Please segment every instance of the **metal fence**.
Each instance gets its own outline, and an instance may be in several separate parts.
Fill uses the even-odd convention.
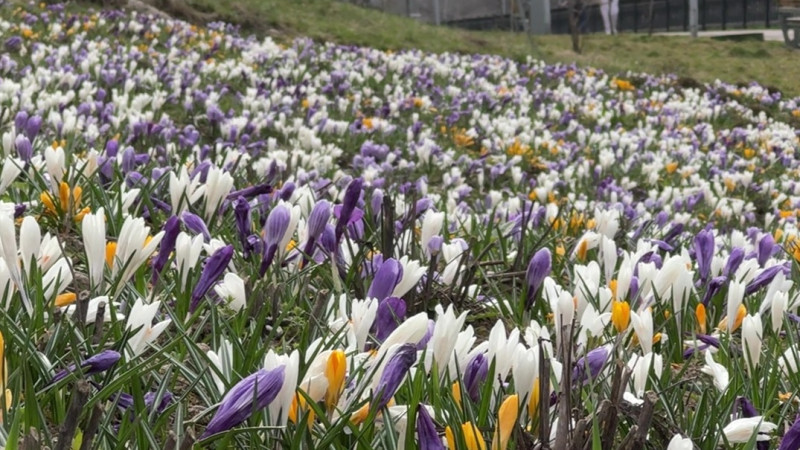
[[[474,29],[521,29],[520,18],[512,16],[511,9],[529,0],[344,0],[396,14],[410,16],[426,22],[436,23],[438,18],[441,24]],[[699,24],[702,30],[716,29],[767,28],[777,26],[778,21],[776,0],[699,0]],[[652,27],[653,31],[688,31],[689,0],[654,0]],[[650,0],[620,0],[618,30],[625,32],[645,32],[650,30]],[[553,33],[569,33],[568,9],[555,6],[551,11],[551,25]],[[603,32],[603,26],[598,5],[587,7],[588,18],[585,32]],[[550,5],[557,5],[559,0],[550,0]]]
[[[777,6],[773,0],[698,0],[699,14],[698,20],[701,30],[726,29],[766,28],[778,26]],[[653,4],[653,19],[652,30],[657,31],[689,31],[689,0],[656,0]],[[622,32],[646,32],[651,28],[649,18],[650,0],[621,0],[618,24],[618,30]],[[562,8],[552,10],[551,15],[552,33],[569,33],[568,11]],[[588,9],[587,32],[602,32],[604,28],[598,6],[593,6]]]

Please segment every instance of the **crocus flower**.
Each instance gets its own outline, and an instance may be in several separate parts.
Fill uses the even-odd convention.
[[[344,386],[347,364],[345,354],[343,350],[338,349],[331,352],[326,363],[324,375],[328,382],[328,386],[325,395],[325,403],[329,412],[332,412],[338,401]]]
[[[498,412],[498,418],[497,427],[492,445],[492,450],[504,450],[508,447],[508,443],[517,421],[519,413],[518,401],[518,396],[515,394],[507,397],[502,403]]]
[[[177,216],[172,216],[164,223],[164,235],[161,242],[157,256],[153,259],[152,266],[152,275],[151,281],[154,285],[158,280],[159,276],[176,247],[177,238],[180,232],[180,221]],[[86,217],[83,221],[85,225]]]
[[[226,302],[227,306],[232,310],[237,312],[243,309],[246,304],[246,293],[244,280],[235,273],[230,272],[225,274],[224,281],[214,286],[214,290],[217,295]]]
[[[391,295],[395,287],[402,278],[402,266],[396,259],[390,258],[383,262],[376,272],[367,294],[367,298],[375,298],[379,300],[383,300]]]
[[[694,245],[695,256],[700,274],[701,280],[705,281],[708,278],[710,271],[715,248],[714,235],[712,230],[701,230],[696,236],[693,243]]]
[[[291,211],[287,205],[280,203],[273,208],[268,217],[265,226],[265,251],[262,257],[262,261],[259,274],[263,277],[274,258],[278,250],[278,246],[289,227],[291,220]]]
[[[375,411],[381,410],[389,401],[392,398],[417,358],[416,346],[409,344],[403,344],[391,356],[383,371],[379,380],[375,394],[376,396],[371,403],[371,409]]]
[[[714,361],[710,351],[706,349],[705,356],[706,365],[701,368],[702,372],[711,376],[712,376],[714,385],[719,391],[720,393],[724,393],[727,389],[729,382],[729,375],[727,369],[722,365]]]
[[[668,445],[667,450],[694,450],[694,446],[691,439],[682,437],[680,434],[676,434],[670,441]]]
[[[285,368],[282,366],[272,370],[261,369],[240,381],[224,396],[216,413],[209,423],[200,439],[228,430],[244,422],[254,413],[264,409],[275,400],[284,382],[284,374]]]
[[[771,234],[765,233],[759,242],[757,249],[757,259],[759,266],[763,268],[768,260],[773,254],[773,252],[776,247],[775,242]]]
[[[232,258],[234,250],[232,245],[226,245],[215,252],[207,259],[204,267],[199,279],[192,292],[189,311],[194,312],[200,301],[217,281],[230,262]]]
[[[247,238],[250,234],[252,221],[251,216],[251,206],[244,196],[239,196],[233,201],[234,207],[234,215],[236,227],[238,232],[239,238],[244,250],[244,257],[248,259],[251,249],[248,243]]]
[[[784,435],[780,443],[778,450],[794,450],[800,448],[800,416],[798,416],[793,423],[789,429]]]
[[[610,354],[610,345],[605,345],[592,350],[578,360],[575,364],[572,375],[573,382],[585,384],[599,375],[609,358]]]
[[[542,284],[545,278],[550,275],[552,262],[551,254],[548,248],[542,248],[536,252],[530,261],[527,269],[526,276],[528,287],[528,293],[526,306],[530,307],[535,296]]]
[[[729,277],[735,274],[741,263],[744,259],[745,255],[745,250],[739,247],[734,247],[736,248],[731,249],[727,262],[723,269],[723,276]]]
[[[112,350],[105,350],[87,359],[80,364],[80,367],[85,375],[90,375],[106,371],[115,365],[122,356],[119,352]],[[49,384],[53,384],[65,378],[70,374],[76,371],[77,366],[75,364],[71,364],[70,366],[56,374],[52,379]]]
[[[420,450],[444,450],[444,446],[436,428],[435,424],[425,406],[419,405],[417,412],[417,417],[416,428],[418,436],[418,442]]]
[[[745,291],[745,295],[749,295],[755,292],[761,288],[767,285],[774,279],[778,272],[783,271],[785,272],[789,269],[783,264],[777,264],[763,270],[748,284]]]
[[[464,450],[486,450],[486,444],[480,432],[472,422],[467,422],[461,425],[461,432],[465,446],[466,446]],[[445,433],[449,450],[460,448],[455,444],[457,443],[455,435],[450,426],[446,426]]]
[[[363,181],[361,178],[356,178],[350,182],[346,189],[338,219],[335,229],[335,233],[336,243],[340,242],[345,231],[350,222],[351,217],[361,196]]]
[[[130,350],[126,352],[126,360],[130,360],[143,352],[148,344],[156,340],[172,321],[169,318],[154,325],[152,323],[160,305],[160,300],[146,305],[141,298],[137,298],[128,315],[126,330],[133,332],[138,330],[134,335],[129,338],[127,345]]]
[[[618,333],[622,333],[627,330],[630,322],[631,313],[629,303],[625,301],[620,301],[612,300],[612,307],[611,320]]]
[[[306,258],[313,255],[317,241],[325,230],[327,224],[330,218],[332,208],[330,202],[323,200],[316,203],[309,216],[307,227],[307,240],[303,250],[304,256],[304,262]]]
[[[772,432],[777,429],[777,425],[773,423],[764,420],[763,416],[756,416],[752,417],[736,419],[725,426],[722,431],[725,439],[729,444],[748,443],[752,438],[753,434],[757,434],[756,441],[767,441],[771,438],[767,434]],[[725,442],[721,436],[720,443]]]
[[[206,224],[203,219],[196,215],[188,211],[184,211],[181,215],[181,219],[188,229],[196,234],[202,234],[206,242],[211,240],[211,236]]]
[[[88,271],[90,285],[94,287],[101,286],[103,279],[103,273],[105,264],[106,236],[105,216],[103,208],[99,208],[96,213],[87,214],[81,224],[84,246],[87,259]]]
[[[388,297],[379,302],[374,325],[376,339],[381,342],[389,336],[405,318],[406,310],[406,304],[404,300],[396,297]]]
[[[763,330],[761,316],[757,315],[749,315],[744,318],[742,324],[742,345],[746,368],[749,374],[752,376],[752,370],[758,366],[760,360]]]
[[[464,388],[471,399],[475,402],[479,401],[481,386],[485,381],[488,374],[489,367],[488,360],[483,353],[477,353],[468,363],[464,371]]]

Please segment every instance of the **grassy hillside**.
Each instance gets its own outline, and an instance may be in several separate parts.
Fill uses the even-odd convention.
[[[669,72],[707,82],[717,79],[734,83],[755,81],[777,88],[790,95],[800,95],[796,74],[800,72],[800,52],[791,50],[776,42],[738,42],[631,34],[612,37],[601,35],[586,36],[583,55],[572,52],[569,36],[546,36],[529,39],[526,35],[503,32],[477,32],[425,25],[413,20],[330,0],[241,0],[235,1],[193,0],[198,7],[217,12],[228,21],[237,23],[257,33],[268,33],[282,39],[305,36],[316,39],[388,49],[416,48],[434,52],[446,51],[492,53],[519,59],[532,55],[548,62],[575,62],[615,72],[632,70],[656,73]]]

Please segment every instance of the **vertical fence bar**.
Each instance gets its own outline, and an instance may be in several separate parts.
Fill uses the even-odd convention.
[[[743,20],[743,28],[747,29],[747,0],[742,0],[742,4],[743,14],[742,13]]]
[[[766,1],[765,3],[766,7],[765,20],[765,28],[769,28],[770,26],[770,7],[771,1]]]
[[[706,4],[706,0],[701,0],[701,4],[702,12],[701,16],[702,26],[702,30],[705,31],[707,30],[706,16],[707,16]]]
[[[727,11],[727,0],[722,0],[722,29],[726,31]]]
[[[666,0],[665,2],[666,18],[666,31],[669,32],[670,30],[670,21],[671,17],[670,10],[670,0]]]
[[[633,26],[635,34],[638,31],[639,11],[638,7],[639,3],[639,0],[634,0],[634,24]]]
[[[433,0],[434,12],[434,21],[437,26],[441,24],[441,18],[440,5],[439,0]]]
[[[683,5],[684,12],[683,17],[683,30],[684,32],[688,30],[689,16],[689,9],[688,5],[690,0],[684,0]]]

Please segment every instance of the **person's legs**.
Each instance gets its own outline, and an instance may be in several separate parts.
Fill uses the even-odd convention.
[[[605,33],[611,35],[612,31],[610,19],[610,0],[603,0],[600,4],[600,10],[603,21]]]
[[[617,34],[618,30],[617,28],[619,12],[619,0],[610,0],[610,20],[611,30],[613,34]]]

